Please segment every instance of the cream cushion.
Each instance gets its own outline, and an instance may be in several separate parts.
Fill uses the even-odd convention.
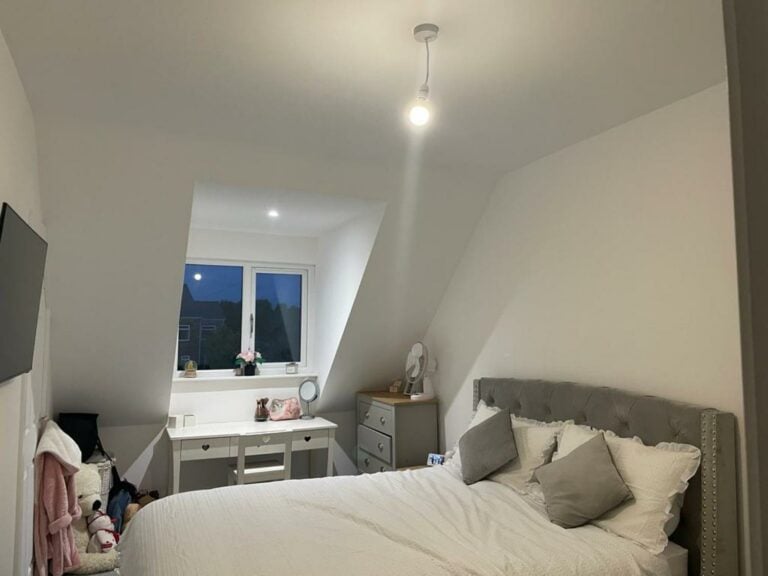
[[[557,443],[557,439],[566,423],[562,422],[546,423],[534,420],[512,416],[512,427],[518,452],[518,458],[504,466],[496,472],[490,475],[488,479],[511,487],[518,491],[527,491],[527,485],[533,480],[533,476],[536,469],[550,462]]]

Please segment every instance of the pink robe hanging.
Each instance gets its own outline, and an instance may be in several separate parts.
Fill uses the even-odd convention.
[[[36,498],[34,516],[34,534],[35,572],[37,576],[47,576],[49,560],[51,575],[58,576],[79,566],[80,560],[75,544],[72,522],[81,516],[75,485],[75,473],[79,470],[80,451],[76,444],[52,422],[48,422],[36,454],[35,465]]]

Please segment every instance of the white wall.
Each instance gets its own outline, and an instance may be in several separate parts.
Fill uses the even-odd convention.
[[[295,236],[190,228],[186,256],[190,259],[222,259],[289,264],[316,264],[319,239],[312,237]]]
[[[0,384],[0,523],[0,574],[26,574],[31,561],[32,541],[32,522],[33,468],[30,462],[36,443],[37,419],[49,413],[48,377],[47,314],[44,297],[39,318],[33,372]],[[14,64],[1,33],[0,35],[0,202],[7,202],[39,233],[45,236],[38,185],[37,155],[34,120]]]
[[[570,147],[507,175],[497,186],[428,331],[428,340],[440,362],[438,377],[444,445],[454,444],[470,418],[472,379],[482,376],[513,376],[571,380],[626,389],[719,408],[736,414],[742,431],[742,403],[733,202],[726,85],[719,85]]]
[[[356,218],[322,236],[319,243],[316,276],[316,325],[313,370],[317,372],[319,385],[323,387],[327,379],[363,277],[384,213],[384,206],[375,209],[369,214]]]

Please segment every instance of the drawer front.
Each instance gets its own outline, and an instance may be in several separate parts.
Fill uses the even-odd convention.
[[[295,431],[293,434],[293,439],[292,450],[294,451],[310,450],[327,448],[329,443],[329,435],[328,430],[313,430],[311,431]]]
[[[388,435],[391,436],[394,434],[394,415],[390,408],[362,401],[358,402],[358,423]]]
[[[381,433],[362,425],[358,425],[358,447],[379,459],[390,464],[392,460],[391,438]]]
[[[371,473],[391,471],[394,469],[390,465],[382,461],[358,448],[357,459],[358,470],[362,473]]]
[[[181,461],[210,459],[217,458],[226,458],[230,456],[230,437],[222,438],[207,438],[191,440],[183,440],[181,443]]]
[[[328,430],[314,430],[310,431],[294,431],[292,437],[292,452],[319,449],[328,447]],[[266,443],[268,444],[250,446],[246,448],[246,456],[273,454],[280,454],[284,452],[284,448],[282,444]],[[234,436],[231,442],[229,454],[232,457],[237,457],[238,453],[238,439]]]

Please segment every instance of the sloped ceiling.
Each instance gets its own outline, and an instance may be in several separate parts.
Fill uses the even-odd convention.
[[[424,151],[425,159],[445,165],[468,165],[507,171],[725,79],[721,3],[717,0],[268,0],[119,0],[5,0],[0,3],[0,22],[37,116],[64,115],[107,122],[119,121],[202,138],[254,142],[283,153],[382,162],[397,164],[409,136],[404,126],[404,109],[424,77],[424,49],[412,39],[411,28],[422,21],[435,21],[442,31],[433,49],[432,92],[437,116]]]
[[[195,181],[213,181],[244,188],[314,189],[320,194],[351,195],[387,202],[387,208],[344,336],[352,361],[341,361],[338,354],[326,384],[329,401],[325,408],[348,406],[354,401],[349,391],[397,377],[407,344],[426,329],[495,181],[483,173],[462,171],[391,170],[371,165],[335,163],[261,152],[253,148],[219,142],[192,141],[129,127],[56,122],[43,124],[39,136],[44,204],[50,239],[48,275],[52,311],[51,346],[55,410],[100,411],[105,426],[162,422],[167,413],[186,244]],[[354,316],[372,319],[371,323],[351,322]]]
[[[101,411],[105,425],[162,422],[168,405],[177,314],[193,189],[197,182],[214,182],[233,187],[313,191],[387,201],[387,209],[320,403],[325,410],[351,406],[353,391],[398,377],[407,345],[424,334],[490,192],[501,173],[723,80],[720,3],[716,0],[619,0],[584,0],[380,1],[184,0],[101,2],[90,0],[6,0],[0,3],[0,22],[36,116],[45,217],[50,241],[48,280],[52,311],[52,362],[56,408]],[[403,113],[423,74],[423,52],[410,36],[412,25],[432,19],[443,28],[434,52],[433,85],[436,120],[421,137],[407,128]]]

